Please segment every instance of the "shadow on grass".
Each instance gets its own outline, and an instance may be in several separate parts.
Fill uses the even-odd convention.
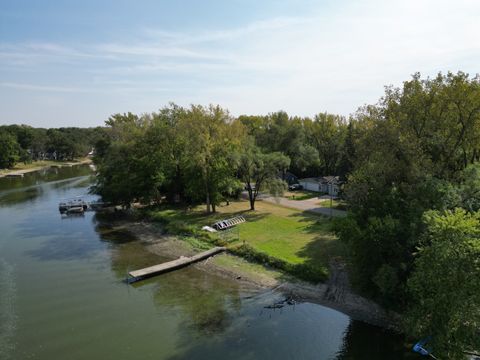
[[[335,220],[325,216],[319,215],[314,215],[305,211],[290,215],[306,225],[303,229],[304,232],[314,235],[313,240],[309,242],[296,253],[296,255],[304,259],[307,265],[316,266],[320,265],[327,267],[331,259],[338,258],[344,258],[346,254],[346,247],[336,236],[333,230],[333,223]]]
[[[260,220],[269,215],[268,213],[252,211],[248,209],[244,210],[236,211],[233,208],[232,211],[226,211],[227,206],[219,207],[220,211],[213,213],[209,213],[200,210],[177,206],[175,207],[170,206],[168,207],[164,207],[150,208],[145,211],[150,220],[169,223],[174,222],[183,222],[189,225],[195,225],[199,226],[199,230],[202,226],[209,225],[209,226],[218,221],[228,219],[237,216],[244,216],[246,220],[251,222]]]

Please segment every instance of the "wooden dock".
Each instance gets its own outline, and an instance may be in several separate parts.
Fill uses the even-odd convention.
[[[209,250],[195,255],[190,257],[186,257],[182,256],[178,259],[157,265],[129,272],[130,277],[128,280],[129,283],[138,281],[143,279],[149,277],[175,270],[186,266],[193,263],[200,261],[217,254],[226,250],[226,247],[216,247]]]

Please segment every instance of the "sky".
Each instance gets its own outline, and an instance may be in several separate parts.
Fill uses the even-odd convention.
[[[385,85],[399,86],[417,71],[424,77],[435,76],[438,72],[463,71],[473,76],[480,72],[480,1],[476,0],[303,0],[200,0],[62,0],[0,0],[0,124],[26,124],[38,127],[99,126],[114,113],[133,112],[139,114],[156,111],[171,102],[186,106],[190,104],[218,104],[228,109],[235,116],[243,114],[265,114],[283,109],[291,115],[311,116],[324,111],[348,116],[365,104],[375,104],[383,94]]]

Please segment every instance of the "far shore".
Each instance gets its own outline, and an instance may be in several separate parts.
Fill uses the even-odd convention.
[[[262,290],[272,290],[293,298],[300,302],[309,302],[319,304],[339,311],[349,316],[353,319],[392,330],[398,330],[398,315],[390,314],[374,302],[354,293],[350,288],[344,265],[331,261],[330,268],[331,277],[324,283],[314,284],[301,281],[276,270],[264,266],[260,264],[252,263],[231,254],[223,253],[191,266],[229,279],[242,285]],[[121,221],[115,221],[112,225],[116,228],[127,230],[136,236],[145,246],[148,251],[158,255],[171,257],[173,259],[182,256],[191,256],[197,252],[191,245],[174,236],[164,234],[157,226],[147,222]]]
[[[31,164],[27,164],[27,167],[23,168],[4,169],[0,169],[0,178],[7,177],[20,177],[27,173],[33,172],[53,167],[69,167],[79,165],[91,164],[92,160],[90,158],[86,158],[76,161],[49,161],[51,160],[32,162]]]

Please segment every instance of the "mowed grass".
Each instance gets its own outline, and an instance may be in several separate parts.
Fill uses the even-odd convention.
[[[305,190],[297,190],[295,191],[289,191],[285,192],[283,196],[290,200],[299,200],[297,201],[305,200],[317,197],[323,194],[323,193],[316,192]]]
[[[336,199],[332,200],[328,199],[324,199],[320,201],[317,204],[323,207],[330,208],[330,207],[334,209],[345,210],[347,209],[347,205],[345,201]]]
[[[172,226],[181,233],[182,229],[187,233],[200,230],[203,225],[212,225],[215,221],[241,215],[245,217],[247,222],[237,225],[238,229],[233,233],[235,240],[230,246],[245,242],[256,250],[292,264],[303,264],[328,265],[328,261],[331,257],[343,255],[343,246],[332,232],[332,224],[328,218],[311,214],[265,202],[256,201],[256,211],[249,211],[248,201],[236,201],[227,206],[219,206],[216,214],[211,215],[205,214],[205,207],[197,207],[188,211],[177,209],[158,210],[150,214],[151,217],[167,223],[167,229]],[[238,231],[239,240],[235,239]]]

